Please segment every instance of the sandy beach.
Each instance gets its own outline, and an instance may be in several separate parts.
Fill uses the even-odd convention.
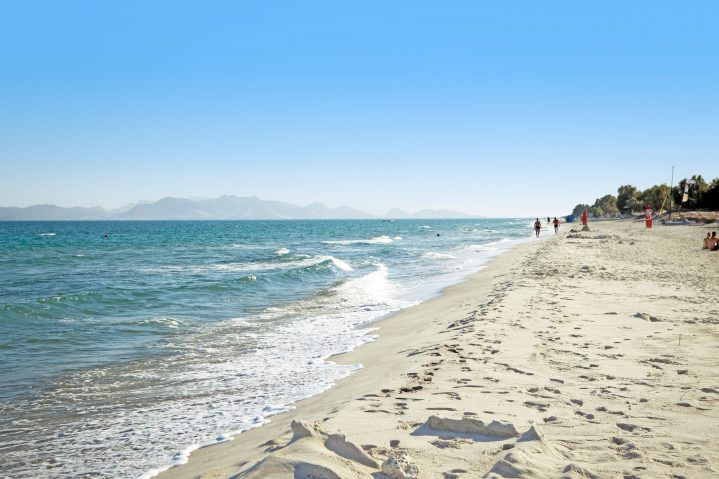
[[[227,442],[194,451],[188,463],[161,473],[159,479],[212,478],[520,478],[711,478],[719,472],[719,254],[701,250],[701,239],[711,227],[659,226],[647,231],[642,222],[593,222],[590,233],[569,232],[571,225],[562,225],[561,234],[544,241],[531,241],[493,260],[486,268],[438,297],[377,323],[377,340],[332,360],[348,364],[363,364],[363,368],[322,394],[300,402],[292,412],[272,417],[269,424],[246,432]]]

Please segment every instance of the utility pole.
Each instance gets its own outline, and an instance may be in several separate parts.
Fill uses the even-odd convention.
[[[672,166],[671,184],[670,189],[670,201],[669,216],[669,220],[671,220],[671,215],[673,207],[673,184],[674,166]]]

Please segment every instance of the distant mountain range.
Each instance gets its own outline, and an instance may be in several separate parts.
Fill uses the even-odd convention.
[[[100,207],[73,207],[67,208],[49,204],[24,207],[0,207],[0,221],[24,220],[159,220],[213,220],[286,219],[370,219],[375,218],[398,219],[421,218],[425,219],[440,218],[468,218],[473,216],[448,210],[423,210],[413,214],[397,209],[393,209],[383,216],[372,215],[346,206],[332,208],[320,203],[301,206],[277,201],[263,200],[255,196],[243,197],[226,195],[213,199],[192,199],[168,197],[154,202],[138,202],[113,210],[106,210]]]

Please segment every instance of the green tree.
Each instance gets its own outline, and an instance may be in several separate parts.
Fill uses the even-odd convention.
[[[575,217],[580,218],[584,210],[586,209],[589,214],[590,209],[590,205],[586,204],[577,204],[574,208],[571,214],[575,216]]]
[[[640,195],[635,198],[632,198],[627,204],[627,210],[629,213],[640,212],[642,211],[644,207],[644,203]]]
[[[661,209],[669,209],[669,201],[670,187],[664,183],[660,185],[655,185],[645,190],[642,194],[642,199],[645,204],[650,206],[653,211],[657,212]]]
[[[699,208],[705,208],[705,196],[709,188],[709,186],[701,175],[693,175],[691,178],[692,182],[690,182],[688,196],[688,201],[682,206],[686,208],[694,209]],[[683,195],[685,180],[683,180],[682,189],[682,195]]]
[[[608,194],[596,200],[592,208],[592,212],[593,212],[595,216],[608,217],[614,217],[619,214],[619,210],[617,206],[617,198],[612,195]]]
[[[624,185],[617,188],[618,195],[616,201],[616,206],[620,212],[630,212],[640,210],[642,206],[641,201],[641,192],[635,186],[629,185]]]
[[[704,207],[710,210],[714,211],[719,210],[719,178],[715,178],[708,186],[707,190],[703,198]]]

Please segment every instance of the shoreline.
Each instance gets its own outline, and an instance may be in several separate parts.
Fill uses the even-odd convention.
[[[480,265],[478,269],[463,276],[456,278],[451,284],[441,287],[433,292],[426,298],[408,307],[389,312],[379,317],[357,325],[355,329],[367,329],[367,340],[349,350],[336,353],[323,359],[344,366],[357,366],[352,370],[348,371],[347,375],[340,378],[323,390],[310,396],[282,406],[280,411],[263,416],[255,425],[247,429],[220,434],[223,439],[211,443],[191,445],[179,452],[171,463],[150,469],[135,479],[148,479],[155,478],[173,477],[169,472],[188,463],[191,455],[196,451],[219,446],[242,438],[248,433],[262,428],[282,417],[296,410],[302,404],[329,392],[336,387],[338,382],[347,380],[366,368],[365,364],[344,360],[357,350],[377,341],[380,337],[376,332],[381,329],[382,324],[409,310],[416,308],[445,295],[447,291],[468,281],[480,273],[500,257],[509,254],[519,248],[536,241],[533,235],[529,235],[525,238],[509,239],[488,243],[496,248],[484,263]],[[544,237],[542,241],[550,238]]]
[[[719,373],[713,365],[719,357],[719,286],[705,279],[719,274],[719,259],[699,247],[706,228],[674,226],[645,230],[641,222],[592,223],[590,233],[568,232],[569,225],[556,237],[519,246],[491,260],[482,270],[443,290],[441,295],[378,322],[378,339],[331,359],[340,364],[364,364],[363,368],[335,383],[330,389],[295,404],[296,408],[229,441],[194,451],[187,464],[164,471],[157,478],[371,478],[394,477],[392,471],[403,470],[407,477],[466,479],[476,477],[715,477],[719,467],[719,452],[713,446],[719,439]],[[487,427],[497,423],[506,434]]]
[[[285,406],[288,410],[267,416],[267,420],[254,427],[240,432],[225,441],[189,447],[190,455],[176,465],[163,466],[143,474],[137,479],[147,479],[151,478],[166,479],[192,477],[224,477],[220,475],[207,475],[197,471],[187,473],[183,469],[192,469],[195,462],[206,462],[204,456],[211,449],[227,447],[234,443],[255,440],[255,436],[271,438],[276,433],[274,429],[280,427],[287,428],[293,419],[302,415],[312,402],[321,400],[322,396],[331,394],[340,385],[348,389],[343,383],[351,380],[364,372],[368,374],[372,372],[371,360],[372,354],[364,352],[365,348],[375,344],[388,334],[399,335],[395,330],[394,322],[402,322],[402,316],[451,294],[457,288],[466,287],[465,283],[482,280],[483,273],[501,258],[514,254],[521,249],[538,243],[533,235],[526,238],[512,240],[509,248],[500,250],[489,258],[478,270],[468,274],[458,282],[442,287],[427,299],[407,308],[388,313],[383,316],[357,326],[369,329],[368,335],[372,338],[349,351],[340,352],[327,357],[326,360],[342,365],[359,366],[346,376],[337,380],[326,389],[316,394]],[[540,238],[539,243],[555,238],[554,233],[549,237]],[[224,451],[217,450],[217,455],[224,456]],[[546,227],[546,232],[550,234],[550,229]]]

